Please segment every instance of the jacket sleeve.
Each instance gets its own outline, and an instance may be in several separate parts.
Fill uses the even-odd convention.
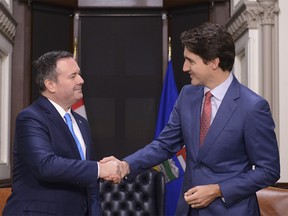
[[[85,185],[96,182],[98,175],[98,168],[97,161],[79,160],[75,158],[71,146],[73,146],[67,138],[66,130],[68,131],[63,120],[63,123],[60,116],[60,120],[57,125],[50,122],[45,118],[42,117],[39,113],[29,110],[25,110],[19,114],[16,120],[15,143],[15,151],[22,157],[23,162],[27,164],[35,177],[44,181],[63,182],[82,185]]]
[[[251,162],[251,169],[239,175],[220,183],[220,187],[225,200],[225,204],[229,207],[245,197],[250,196],[261,189],[276,183],[280,176],[280,168],[278,146],[276,136],[274,130],[275,125],[271,114],[268,102],[262,99],[256,100],[248,114],[244,129],[244,141],[249,159]]]

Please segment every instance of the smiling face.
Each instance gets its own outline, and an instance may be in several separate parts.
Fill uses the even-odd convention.
[[[194,53],[189,51],[185,46],[184,51],[184,58],[183,71],[189,73],[191,80],[191,84],[197,86],[202,85],[208,87],[209,89],[213,89],[214,88],[220,84],[225,80],[226,80],[229,75],[229,71],[223,71],[219,66],[220,61],[218,57],[210,61],[204,62],[202,58]]]
[[[208,85],[208,84],[213,78],[213,74],[211,69],[210,62],[209,61],[206,65],[203,61],[201,57],[187,50],[185,46],[184,53],[184,58],[183,71],[189,73],[190,75],[191,80],[191,84],[196,86],[201,85],[209,86]]]
[[[62,58],[57,61],[56,68],[57,76],[56,80],[46,79],[45,82],[46,90],[44,95],[58,104],[65,110],[67,111],[72,105],[83,97],[82,90],[82,86],[84,82],[81,76],[80,69],[76,61],[72,58]]]

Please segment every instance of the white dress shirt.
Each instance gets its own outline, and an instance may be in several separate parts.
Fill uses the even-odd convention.
[[[213,96],[211,99],[211,106],[212,110],[211,115],[211,120],[210,125],[211,125],[221,104],[224,97],[229,87],[232,82],[233,78],[233,75],[231,71],[227,79],[222,83],[215,88],[211,90],[209,89],[210,88],[204,87],[204,93],[202,105],[202,108],[203,110],[203,106],[206,92],[209,91],[211,92]]]
[[[82,135],[74,117],[71,113],[71,108],[66,112],[70,114],[72,121],[73,129],[81,145],[82,150],[84,154],[84,158],[86,158],[86,146]],[[64,109],[56,103],[53,101],[49,99],[49,100],[53,105],[62,117],[65,122],[66,122],[64,118],[64,116],[66,113]]]

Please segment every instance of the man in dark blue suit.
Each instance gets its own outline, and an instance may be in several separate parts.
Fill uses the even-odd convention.
[[[83,97],[82,92],[82,86],[84,82],[81,76],[80,70],[71,53],[64,51],[53,51],[43,55],[35,62],[36,80],[41,96],[30,106],[19,113],[16,120],[15,140],[13,154],[14,163],[13,166],[13,172],[12,193],[8,200],[3,212],[3,216],[46,215],[53,215],[66,216],[78,215],[101,215],[101,209],[99,197],[99,190],[98,179],[117,174],[120,166],[115,162],[111,163],[98,163],[95,158],[95,154],[87,120],[73,111],[71,107],[74,103]],[[76,141],[65,122],[64,116],[66,113],[70,114],[72,121],[73,129],[78,141]],[[75,143],[79,142],[79,148]],[[80,157],[80,151],[83,158]]]
[[[168,123],[159,136],[151,143],[126,158],[122,162],[121,168],[125,174],[130,173],[131,177],[170,158],[185,145],[186,149],[186,169],[176,212],[177,216],[187,215],[200,216],[259,216],[259,209],[256,196],[256,192],[262,188],[272,185],[279,179],[280,175],[279,155],[277,142],[274,130],[274,124],[268,102],[263,98],[241,84],[231,72],[234,63],[235,53],[235,47],[232,37],[222,26],[209,23],[206,23],[196,28],[182,33],[181,38],[184,48],[184,60],[183,71],[190,74],[192,85],[184,86],[174,106]],[[200,120],[203,112],[204,96],[209,90],[212,95],[208,126],[210,126],[202,144],[200,141]],[[108,157],[102,161],[117,160],[113,157]]]

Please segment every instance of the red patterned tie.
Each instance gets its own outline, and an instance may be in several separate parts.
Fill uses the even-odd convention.
[[[206,135],[210,126],[211,118],[211,110],[212,112],[211,105],[211,97],[213,96],[209,90],[205,95],[205,99],[202,112],[200,124],[200,146],[203,143]]]

